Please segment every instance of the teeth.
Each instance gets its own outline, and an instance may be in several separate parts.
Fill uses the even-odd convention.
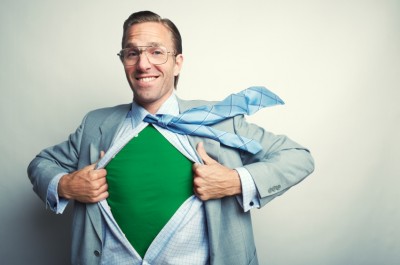
[[[144,82],[149,82],[156,79],[155,77],[146,77],[144,78],[140,78],[137,80]]]

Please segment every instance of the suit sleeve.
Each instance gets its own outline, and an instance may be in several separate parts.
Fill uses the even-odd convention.
[[[262,145],[263,149],[255,155],[245,152],[241,152],[241,158],[244,166],[252,176],[260,197],[261,206],[263,206],[271,200],[287,191],[290,188],[300,182],[306,177],[314,171],[314,162],[309,150],[305,148],[283,135],[275,135],[256,125],[246,122],[242,115],[234,118],[235,128],[235,132],[242,136],[256,140]]]
[[[82,123],[75,132],[70,135],[67,141],[61,143],[43,150],[32,160],[28,167],[28,176],[33,186],[33,189],[42,200],[47,204],[47,200],[48,188],[52,180],[58,175],[64,173],[69,173],[77,170],[78,164],[79,152],[86,118],[85,116]]]

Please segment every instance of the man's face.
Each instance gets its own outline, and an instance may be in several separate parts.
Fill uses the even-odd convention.
[[[143,51],[136,65],[130,66],[125,66],[125,72],[129,83],[134,94],[134,100],[150,112],[154,114],[173,92],[174,86],[174,77],[178,75],[182,65],[183,59],[182,55],[177,55],[175,59],[173,55],[169,55],[166,64],[156,65],[151,64]],[[148,46],[156,44],[163,46],[170,52],[173,53],[174,49],[171,32],[165,26],[160,23],[148,22],[132,25],[126,32],[125,47]]]

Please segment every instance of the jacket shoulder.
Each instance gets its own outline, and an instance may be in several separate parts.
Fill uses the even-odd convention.
[[[122,104],[116,106],[100,108],[98,109],[92,110],[85,115],[84,120],[85,123],[94,121],[97,122],[104,121],[106,117],[109,117],[110,115],[125,116],[129,111],[131,107],[131,104]]]
[[[129,103],[127,104],[123,104],[110,107],[106,107],[93,110],[89,112],[88,113],[86,116],[92,118],[102,117],[106,116],[110,114],[121,112],[122,113],[126,113],[130,110],[131,106],[131,104]]]

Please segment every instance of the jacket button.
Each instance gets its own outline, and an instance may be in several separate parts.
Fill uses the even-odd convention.
[[[94,253],[95,256],[98,257],[99,257],[101,253],[99,252],[101,251],[95,250]]]

